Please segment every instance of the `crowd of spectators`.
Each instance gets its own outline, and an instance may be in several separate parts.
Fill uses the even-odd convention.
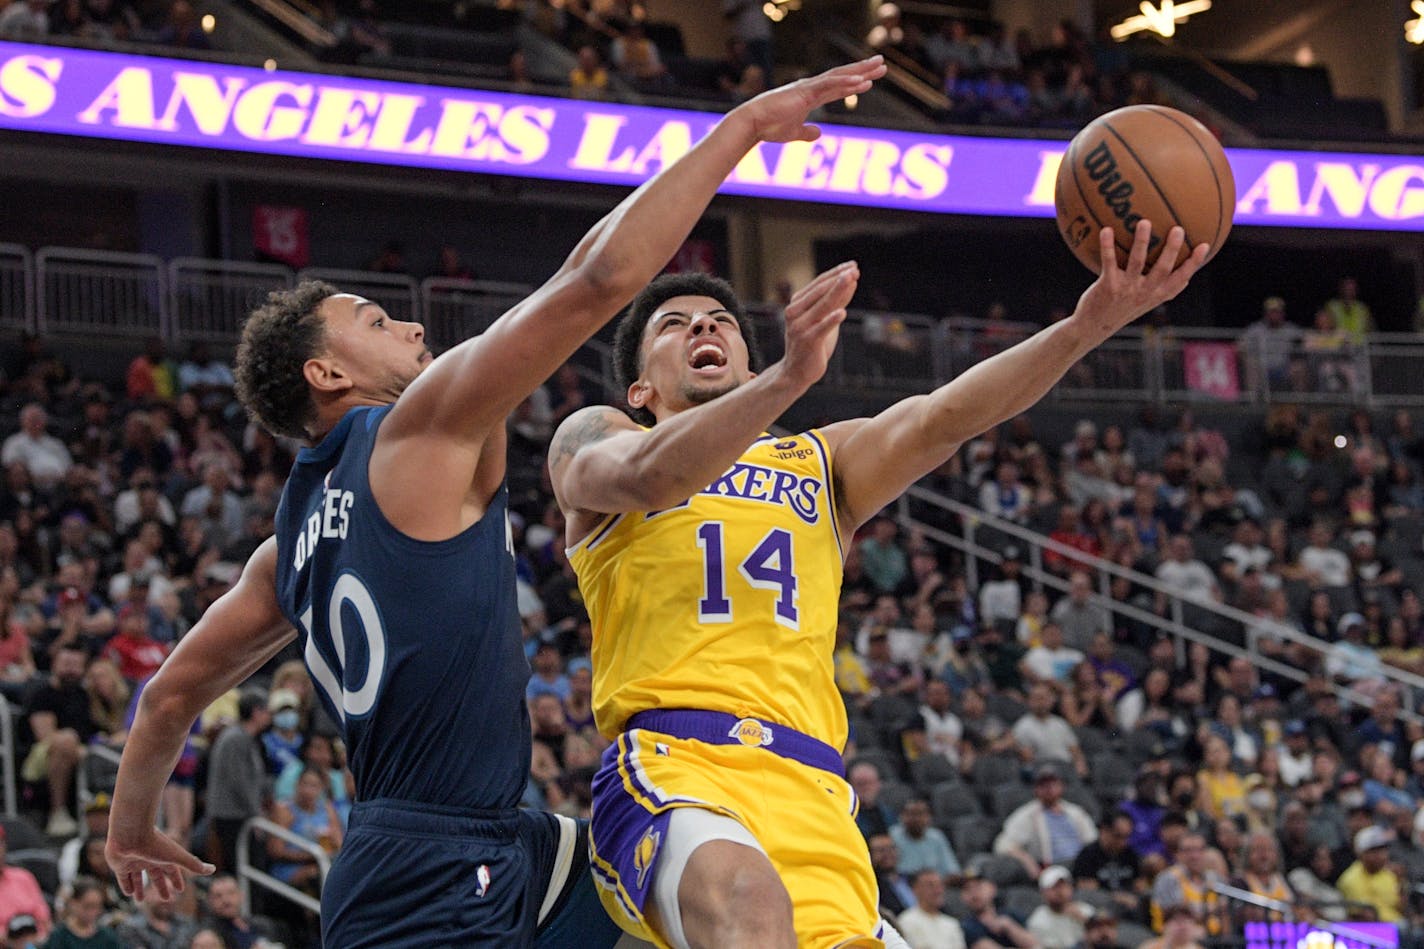
[[[191,50],[207,50],[211,48],[210,38],[199,19],[190,0],[17,0],[0,0],[0,39],[34,42],[55,38],[102,46],[117,43],[146,43]]]
[[[1040,583],[1021,541],[980,533],[1000,554],[971,590],[962,563],[886,516],[869,523],[847,556],[835,666],[852,725],[846,759],[886,910],[900,916],[913,946],[1110,946],[1228,936],[1258,913],[1211,890],[1223,881],[1326,919],[1382,919],[1417,933],[1424,859],[1424,732],[1400,710],[1410,697],[1383,670],[1424,671],[1424,609],[1415,586],[1424,443],[1404,412],[1379,436],[1368,412],[1350,416],[1342,449],[1329,413],[1276,407],[1264,421],[1257,480],[1246,486],[1226,479],[1231,453],[1255,451],[1184,415],[1163,425],[1150,408],[1126,428],[1080,419],[1063,442],[1024,416],[973,441],[930,479],[930,486],[1058,542],[1040,561],[1052,583]],[[34,821],[5,824],[67,854],[35,886],[17,866],[0,875],[0,922],[33,916],[40,939],[62,928],[79,937],[106,927],[148,932],[142,946],[253,945],[261,937],[302,945],[315,921],[275,904],[275,920],[240,917],[220,878],[198,908],[127,903],[101,861],[107,801],[103,793],[144,683],[267,534],[295,448],[250,425],[232,400],[230,368],[199,346],[175,360],[156,339],[132,359],[118,389],[79,378],[40,339],[27,338],[1,367],[0,690],[17,710],[22,807]],[[262,815],[334,854],[353,792],[339,742],[294,648],[202,716],[163,797],[164,830],[231,872],[243,823]],[[544,450],[559,420],[601,396],[569,365],[510,418],[512,503],[534,752],[525,803],[586,817],[602,739],[591,721],[590,628],[562,542],[563,524],[543,476]],[[1305,682],[1162,635],[1143,615],[1172,616],[1179,597],[1187,625],[1306,672]],[[274,837],[252,849],[280,880],[315,888],[315,857]],[[1094,557],[1155,577],[1157,587],[1101,574]],[[1214,603],[1241,609],[1250,623],[1218,616]],[[1331,685],[1350,685],[1362,698],[1343,703]],[[204,912],[217,934],[193,932]]]

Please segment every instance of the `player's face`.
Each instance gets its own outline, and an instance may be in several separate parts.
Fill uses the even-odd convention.
[[[675,412],[707,402],[734,389],[751,378],[748,353],[737,319],[714,298],[702,296],[678,296],[665,301],[649,319],[643,338],[643,368],[641,377],[630,391],[630,403],[635,397],[641,400],[641,405],[658,414],[658,409]]]
[[[433,356],[425,342],[423,328],[420,323],[399,321],[391,317],[377,304],[353,294],[338,294],[323,300],[317,312],[326,320],[326,355],[308,363],[327,363],[337,369],[355,393],[385,402],[394,401],[431,361]]]

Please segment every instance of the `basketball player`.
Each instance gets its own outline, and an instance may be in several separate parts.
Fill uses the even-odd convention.
[[[523,696],[530,671],[522,651],[505,483],[505,417],[663,267],[738,161],[760,141],[813,140],[818,130],[803,123],[812,109],[868,88],[885,69],[877,57],[774,90],[732,111],[688,154],[635,192],[589,233],[554,277],[485,332],[433,361],[419,324],[394,320],[372,301],[312,281],[274,295],[247,320],[237,362],[238,391],[250,412],[273,432],[306,439],[277,514],[277,533],[254,553],[235,588],[210,608],[146,688],[120,767],[106,855],[126,893],[142,897],[145,872],[162,897],[182,887],[182,873],[213,870],[154,830],[157,803],[191,722],[211,702],[261,667],[300,631],[316,690],[342,728],[358,790],[348,833],[322,892],[324,944],[340,948],[526,946],[568,893],[586,853],[573,823],[516,809],[530,767],[530,725]],[[618,932],[606,918],[565,925],[561,945],[607,946]]]
[[[605,905],[626,930],[666,948],[881,946],[876,887],[865,844],[853,821],[858,804],[841,771],[847,723],[831,668],[844,546],[858,527],[950,456],[959,444],[1032,406],[1082,356],[1140,314],[1177,295],[1206,258],[1206,244],[1173,270],[1184,234],[1172,229],[1159,264],[1143,274],[1151,224],[1142,222],[1125,269],[1116,264],[1111,229],[1101,232],[1102,275],[1082,296],[1073,316],[971,369],[935,392],[901,401],[875,418],[850,420],[782,439],[764,431],[823,374],[859,276],[853,263],[817,276],[786,307],[785,356],[761,374],[755,373],[755,347],[730,286],[703,276],[661,276],[639,295],[618,327],[616,362],[635,421],[610,406],[584,409],[561,424],[548,455],[555,492],[566,517],[570,557],[594,625],[594,711],[600,731],[613,738],[594,783],[591,862]]]

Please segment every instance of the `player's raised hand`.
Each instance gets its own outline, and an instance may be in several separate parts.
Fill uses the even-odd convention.
[[[127,840],[126,835],[111,833],[105,847],[105,857],[115,875],[124,894],[140,901],[144,898],[145,890],[144,874],[148,876],[148,882],[163,900],[169,900],[185,888],[184,872],[205,876],[215,871],[215,867],[202,861],[169,838],[151,827],[132,840]]]
[[[1189,257],[1178,266],[1174,266],[1185,241],[1185,230],[1175,226],[1169,231],[1160,256],[1151,269],[1144,272],[1151,236],[1151,222],[1143,218],[1136,226],[1133,243],[1125,267],[1118,266],[1113,228],[1104,227],[1100,232],[1101,276],[1083,293],[1074,317],[1098,339],[1105,339],[1132,321],[1178,295],[1206,261],[1210,247],[1204,243],[1196,246]]]
[[[794,295],[785,310],[785,326],[786,346],[782,362],[788,374],[800,385],[809,387],[822,377],[838,340],[839,329],[846,316],[846,307],[852,298],[858,285],[859,269],[854,261],[843,263],[819,275]]]
[[[750,118],[758,141],[772,142],[813,141],[820,135],[819,127],[805,123],[810,113],[821,106],[854,94],[862,94],[870,89],[874,81],[885,74],[886,68],[882,57],[878,55],[865,60],[837,67],[814,76],[778,87],[755,97],[736,109]]]

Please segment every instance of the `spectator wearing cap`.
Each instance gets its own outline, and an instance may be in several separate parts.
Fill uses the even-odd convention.
[[[1086,571],[1074,571],[1069,577],[1068,595],[1059,600],[1050,613],[1050,618],[1062,627],[1064,643],[1076,650],[1085,650],[1097,633],[1111,631],[1113,627],[1111,615],[1106,608],[1092,601],[1092,579]]]
[[[1149,767],[1143,767],[1136,774],[1131,795],[1119,806],[1119,811],[1130,819],[1132,825],[1128,841],[1128,848],[1135,856],[1145,859],[1154,857],[1160,859],[1167,853],[1159,832],[1167,811],[1162,802],[1162,784],[1160,775]]]
[[[1403,571],[1377,550],[1375,532],[1365,529],[1351,531],[1349,539],[1351,569],[1355,580],[1357,597],[1363,602],[1372,594],[1392,595],[1403,582]]]
[[[1248,326],[1239,343],[1252,388],[1258,388],[1263,377],[1273,389],[1279,389],[1288,385],[1291,359],[1303,339],[1304,330],[1287,320],[1285,301],[1281,297],[1274,296],[1264,299],[1262,306],[1262,317]]]
[[[7,840],[4,828],[0,825],[0,916],[7,924],[20,917],[28,917],[37,927],[39,941],[48,936],[51,925],[51,916],[48,903],[34,875],[24,868],[10,865],[6,862],[7,850]]]
[[[896,922],[898,930],[912,949],[966,949],[965,935],[958,921],[944,913],[941,907],[945,894],[945,884],[942,877],[929,868],[911,875],[915,903],[899,915]]]
[[[1300,719],[1290,719],[1282,726],[1282,741],[1275,747],[1281,782],[1288,788],[1298,787],[1302,782],[1308,780],[1313,773],[1313,752],[1311,748],[1309,731],[1305,722]]]
[[[231,868],[236,866],[236,847],[242,826],[247,820],[260,814],[268,779],[267,760],[259,737],[273,721],[267,696],[256,690],[242,693],[238,703],[239,721],[227,726],[214,743],[209,756],[207,811],[211,826],[209,836],[211,862],[219,868]]]
[[[931,825],[931,810],[929,802],[921,797],[912,797],[902,805],[899,822],[892,826],[889,832],[900,853],[899,872],[911,878],[922,869],[929,869],[946,878],[956,878],[962,875],[961,865],[943,832]]]
[[[877,883],[881,908],[898,916],[917,902],[910,882],[898,869],[900,855],[892,837],[888,833],[872,834],[868,839],[868,848]]]
[[[1123,949],[1118,942],[1117,916],[1110,908],[1096,907],[1086,923],[1083,939],[1074,945],[1073,949]]]
[[[42,941],[39,935],[39,924],[34,916],[27,914],[21,914],[12,917],[5,929],[6,937],[5,943],[6,949],[38,949]]]
[[[1068,949],[1085,937],[1085,924],[1092,914],[1092,907],[1074,900],[1073,874],[1064,866],[1049,866],[1038,877],[1038,887],[1044,902],[1031,913],[1027,922],[1027,929],[1037,940],[1042,949]]]
[[[997,578],[981,584],[979,601],[980,619],[985,623],[1015,624],[1022,613],[1023,594],[1022,555],[1016,546],[1008,546],[1002,551]]]
[[[149,635],[149,620],[147,610],[138,604],[128,603],[119,610],[116,633],[109,641],[103,651],[102,656],[116,665],[123,678],[131,685],[151,677],[167,658],[167,648]]]
[[[1189,832],[1182,837],[1176,852],[1177,862],[1163,870],[1154,882],[1151,893],[1151,919],[1154,930],[1164,933],[1169,911],[1176,907],[1186,905],[1196,918],[1203,920],[1209,935],[1221,935],[1225,929],[1223,914],[1224,908],[1219,894],[1212,889],[1213,885],[1223,882],[1218,874],[1208,866],[1209,854],[1205,837],[1201,833]]]
[[[65,842],[61,849],[57,866],[58,877],[61,884],[69,884],[84,871],[82,866],[84,847],[89,840],[106,838],[108,832],[111,801],[109,793],[100,792],[84,807],[83,820],[79,835]]]
[[[1032,491],[1021,481],[1018,465],[1012,462],[1002,462],[997,467],[994,480],[985,482],[980,488],[979,499],[980,508],[988,514],[1018,523],[1026,522],[1033,505]]]
[[[965,882],[962,894],[966,912],[960,920],[966,944],[972,949],[993,949],[998,946],[1007,949],[1037,949],[1037,940],[1024,928],[1022,920],[1007,911],[1001,913],[996,906],[997,886],[993,881],[983,877],[972,877]]]
[[[1079,890],[1094,890],[1109,894],[1125,912],[1133,912],[1137,908],[1141,870],[1141,860],[1138,853],[1129,845],[1134,829],[1134,819],[1122,810],[1110,810],[1098,821],[1099,832],[1096,840],[1084,846],[1072,863],[1072,875]]]
[[[1403,897],[1402,880],[1389,864],[1389,847],[1394,841],[1394,834],[1388,829],[1372,824],[1356,832],[1353,839],[1353,849],[1358,858],[1340,876],[1336,884],[1345,899],[1371,906],[1381,922],[1399,922],[1403,920]]]
[[[1035,879],[1047,865],[1070,864],[1085,846],[1096,839],[1097,831],[1092,818],[1082,807],[1063,799],[1064,783],[1058,769],[1050,765],[1042,765],[1035,771],[1034,798],[1009,814],[992,848],[996,854],[1015,857]]]
[[[268,709],[271,714],[271,723],[269,728],[260,735],[267,762],[269,773],[275,778],[290,764],[301,761],[301,751],[305,738],[301,731],[301,702],[296,692],[286,688],[274,688],[268,698]]]
[[[77,824],[68,809],[75,771],[83,755],[83,748],[98,731],[91,712],[91,696],[84,687],[85,653],[76,647],[63,647],[54,655],[50,679],[32,694],[26,710],[31,732],[35,740],[21,767],[21,777],[29,783],[45,782],[49,791],[50,815],[46,830],[51,836],[66,837],[77,831]]]
[[[47,489],[59,482],[74,464],[70,453],[60,440],[46,431],[49,419],[43,407],[35,402],[21,408],[19,415],[20,430],[7,438],[0,447],[0,465],[7,467],[17,463],[23,466],[36,486]],[[12,6],[24,9],[23,4],[16,4]]]
[[[1336,627],[1341,639],[1330,646],[1325,659],[1325,672],[1333,678],[1351,683],[1381,679],[1383,672],[1383,664],[1377,651],[1364,642],[1366,623],[1364,616],[1357,612],[1350,612],[1341,617]]]

